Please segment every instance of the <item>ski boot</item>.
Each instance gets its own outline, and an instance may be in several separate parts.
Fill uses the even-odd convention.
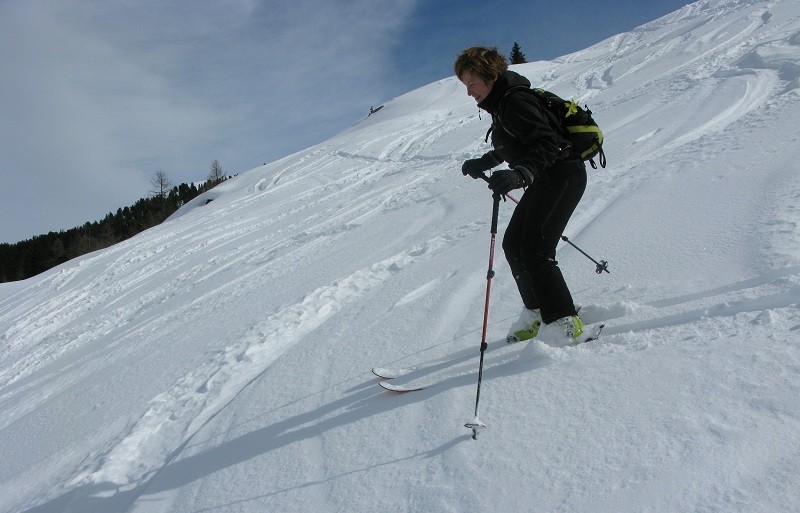
[[[507,343],[514,343],[535,338],[537,336],[542,323],[541,313],[539,309],[529,309],[525,308],[521,313],[519,319],[511,327],[507,336]]]

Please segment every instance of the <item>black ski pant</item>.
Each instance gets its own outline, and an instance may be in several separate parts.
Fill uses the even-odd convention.
[[[524,193],[513,213],[505,233],[502,245],[525,307],[531,309],[540,308],[543,322],[547,324],[563,317],[577,315],[571,294],[555,259],[556,247],[569,220],[584,193],[587,181],[585,165],[581,162],[567,162],[558,162],[537,179]]]

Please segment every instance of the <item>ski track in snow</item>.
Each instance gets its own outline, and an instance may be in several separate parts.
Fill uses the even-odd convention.
[[[216,358],[182,378],[173,389],[153,399],[150,408],[129,434],[108,455],[100,468],[91,475],[92,482],[123,484],[139,481],[162,462],[164,447],[176,445],[194,433],[251,381],[256,378],[285,352],[315,330],[329,318],[400,271],[434,255],[454,242],[477,230],[480,224],[474,224],[453,235],[443,235],[317,290],[300,301],[271,316],[259,325],[251,327],[243,334],[241,341],[222,350]]]
[[[409,304],[426,295],[435,289],[445,281],[455,275],[455,271],[444,277],[433,280],[406,295],[406,296],[400,299],[394,306],[397,307]]]

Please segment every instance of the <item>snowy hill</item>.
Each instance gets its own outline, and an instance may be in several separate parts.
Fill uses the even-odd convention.
[[[574,348],[553,348],[539,341],[509,346],[502,339],[522,307],[502,255],[497,255],[480,417],[489,426],[475,442],[462,424],[473,417],[492,202],[485,184],[460,175],[461,161],[487,151],[482,139],[489,123],[453,77],[405,94],[331,140],[233,178],[179,211],[171,220],[115,247],[92,254],[20,284],[0,285],[0,513],[13,512],[449,512],[791,512],[800,504],[800,143],[800,4],[794,0],[706,0],[562,59],[516,66],[532,82],[589,104],[606,134],[609,169],[591,172],[586,195],[565,234],[596,258],[608,260],[611,274],[596,275],[594,265],[567,245],[558,257],[585,321],[607,323],[602,340]],[[401,395],[383,391],[370,371],[373,366],[401,367],[439,362],[399,380],[433,383],[427,390]],[[501,204],[501,230],[514,205]]]

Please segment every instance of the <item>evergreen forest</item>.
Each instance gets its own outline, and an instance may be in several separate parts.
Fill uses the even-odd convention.
[[[102,221],[87,222],[81,226],[66,230],[39,235],[14,244],[0,243],[0,282],[5,282],[21,280],[34,276],[74,258],[111,246],[163,222],[181,206],[222,182],[225,177],[213,176],[199,186],[192,184],[183,184],[157,192],[153,196],[140,199],[131,206],[120,208],[114,213],[108,213]]]

